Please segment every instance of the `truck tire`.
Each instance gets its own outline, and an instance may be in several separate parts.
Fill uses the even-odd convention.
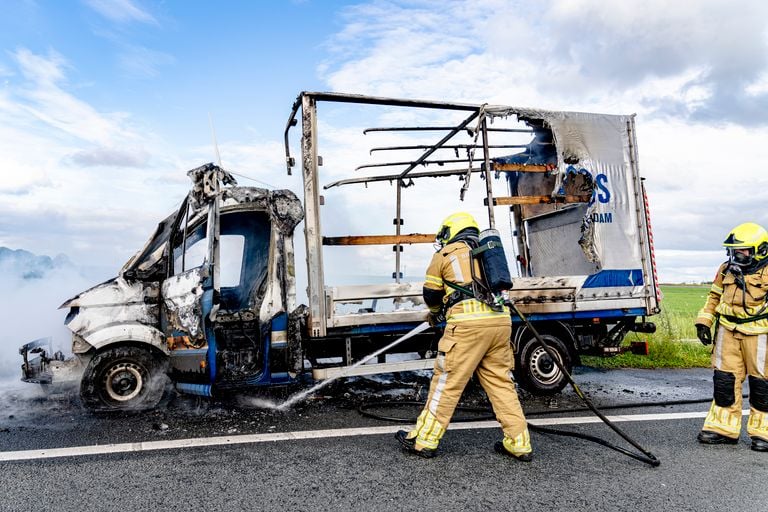
[[[94,411],[134,411],[151,409],[157,405],[162,398],[166,381],[162,364],[146,349],[130,346],[120,346],[107,349],[95,355],[86,366],[81,382],[80,395],[82,403],[85,407]]]
[[[531,336],[523,341],[516,355],[514,375],[519,385],[534,395],[552,395],[562,390],[568,382],[566,377],[553,361],[537,339]],[[571,354],[564,342],[557,337],[543,333],[542,338],[550,349],[554,352],[565,369],[570,373],[573,365]]]

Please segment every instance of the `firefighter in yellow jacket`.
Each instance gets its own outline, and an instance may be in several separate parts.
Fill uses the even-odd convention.
[[[712,362],[714,373],[714,399],[698,439],[703,444],[736,444],[740,435],[742,420],[742,384],[748,376],[750,409],[747,431],[752,441],[751,450],[768,452],[768,367],[766,363],[768,327],[768,231],[755,223],[744,223],[733,229],[724,242],[730,259],[719,267],[707,299],[696,320],[697,336],[706,345],[713,343],[710,327],[715,326]]]
[[[400,430],[395,436],[406,451],[428,458],[433,457],[467,383],[474,372],[485,390],[504,433],[504,438],[495,445],[496,451],[526,462],[532,460],[532,449],[527,426],[511,375],[514,361],[510,344],[511,320],[509,309],[490,306],[470,296],[456,291],[445,283],[450,282],[468,289],[472,284],[470,247],[477,244],[479,231],[477,223],[471,215],[462,212],[453,214],[444,220],[437,237],[440,248],[433,257],[427,271],[423,292],[424,299],[430,310],[430,322],[434,325],[441,322],[443,313],[446,324],[444,333],[438,344],[438,353],[427,401],[414,429],[409,432]],[[475,260],[474,274],[479,275],[478,265]]]

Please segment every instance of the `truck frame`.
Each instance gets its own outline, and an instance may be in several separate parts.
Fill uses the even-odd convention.
[[[661,298],[656,276],[647,201],[639,171],[633,117],[375,97],[334,93],[302,92],[294,104],[284,133],[287,173],[297,165],[290,148],[290,130],[300,122],[303,202],[291,191],[238,186],[230,173],[211,163],[188,172],[194,186],[178,210],[162,221],[146,245],[125,264],[116,278],[84,292],[61,305],[69,310],[65,323],[73,333],[72,359],[53,351],[49,340],[38,340],[21,347],[23,380],[47,385],[80,372],[80,394],[84,405],[93,409],[119,410],[154,407],[163,395],[162,376],[167,374],[180,392],[210,396],[254,386],[283,385],[311,375],[314,380],[431,368],[439,330],[420,333],[371,363],[352,367],[355,362],[413,329],[426,319],[421,281],[404,281],[402,254],[405,246],[435,242],[432,224],[423,232],[404,233],[404,189],[423,179],[460,178],[459,200],[464,201],[473,175],[486,183],[480,195],[489,226],[496,229],[501,209],[511,216],[508,246],[512,248],[517,276],[507,298],[533,323],[567,370],[579,362],[579,354],[612,355],[620,352],[627,332],[653,332],[654,326],[646,318],[658,312]],[[321,185],[318,104],[340,105],[354,109],[376,107],[407,114],[404,119],[426,112],[428,123],[366,128],[362,133],[396,135],[397,144],[371,148],[369,154],[393,156],[357,166],[366,175],[340,179]],[[377,183],[395,183],[394,233],[328,236],[322,228],[323,191],[359,184],[373,187]],[[324,253],[328,246],[353,250],[392,245],[394,261],[391,283],[328,285]],[[520,385],[537,394],[557,393],[567,381],[521,319],[513,316],[512,342],[516,356],[515,375]],[[303,219],[307,278],[307,305],[297,305],[294,230]],[[417,134],[419,143],[401,142],[403,134]],[[506,194],[496,195],[493,184],[501,180]],[[527,139],[518,145],[503,139],[513,136]],[[450,119],[431,125],[441,115]]]

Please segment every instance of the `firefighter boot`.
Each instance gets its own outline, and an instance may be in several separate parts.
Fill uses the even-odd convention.
[[[416,437],[408,438],[408,432],[401,430],[395,433],[395,437],[406,452],[414,454],[424,458],[433,458],[437,450],[428,448],[416,448]]]
[[[729,437],[710,431],[703,430],[698,434],[697,439],[702,444],[738,444],[738,438],[733,438]]]
[[[758,438],[752,438],[751,450],[755,451],[764,452],[768,452],[768,441]]]
[[[505,435],[504,439],[495,443],[494,448],[497,453],[509,456],[523,462],[530,462],[533,458],[532,449],[529,432],[528,432],[527,428],[514,438],[509,437]]]

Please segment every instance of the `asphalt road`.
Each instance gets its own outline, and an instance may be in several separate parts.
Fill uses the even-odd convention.
[[[633,510],[651,511],[768,510],[768,455],[750,451],[746,435],[737,446],[709,447],[694,442],[703,418],[685,416],[685,412],[704,414],[707,403],[669,406],[613,407],[709,397],[712,377],[709,370],[597,371],[581,368],[575,378],[582,388],[608,414],[625,416],[617,425],[662,461],[657,469],[597,444],[573,438],[532,433],[536,459],[528,465],[493,453],[492,446],[502,433],[488,422],[452,424],[435,459],[425,460],[402,453],[391,433],[403,426],[359,415],[358,405],[374,400],[404,400],[424,398],[426,379],[408,374],[392,382],[361,380],[337,384],[285,414],[253,407],[260,399],[283,400],[297,389],[274,390],[269,394],[242,396],[226,401],[212,401],[173,395],[159,410],[144,414],[97,416],[82,411],[74,398],[64,393],[44,398],[19,385],[0,396],[0,456],[16,450],[36,455],[67,447],[102,447],[106,453],[0,462],[2,480],[0,510],[283,510],[563,510],[576,511]],[[572,391],[551,399],[536,399],[521,394],[530,421],[561,419],[556,428],[596,435],[625,447],[631,448],[603,424],[574,424],[574,418],[592,417],[591,413],[571,410],[580,404]],[[189,440],[233,440],[236,444],[114,453],[113,446],[148,447],[155,442],[189,444]],[[414,406],[376,407],[373,411],[408,418],[419,412]],[[461,402],[470,406],[484,406],[484,394],[473,388]],[[459,417],[478,420],[478,413],[462,411]],[[315,438],[301,438],[321,430],[330,430]],[[653,420],[639,415],[656,414]]]

